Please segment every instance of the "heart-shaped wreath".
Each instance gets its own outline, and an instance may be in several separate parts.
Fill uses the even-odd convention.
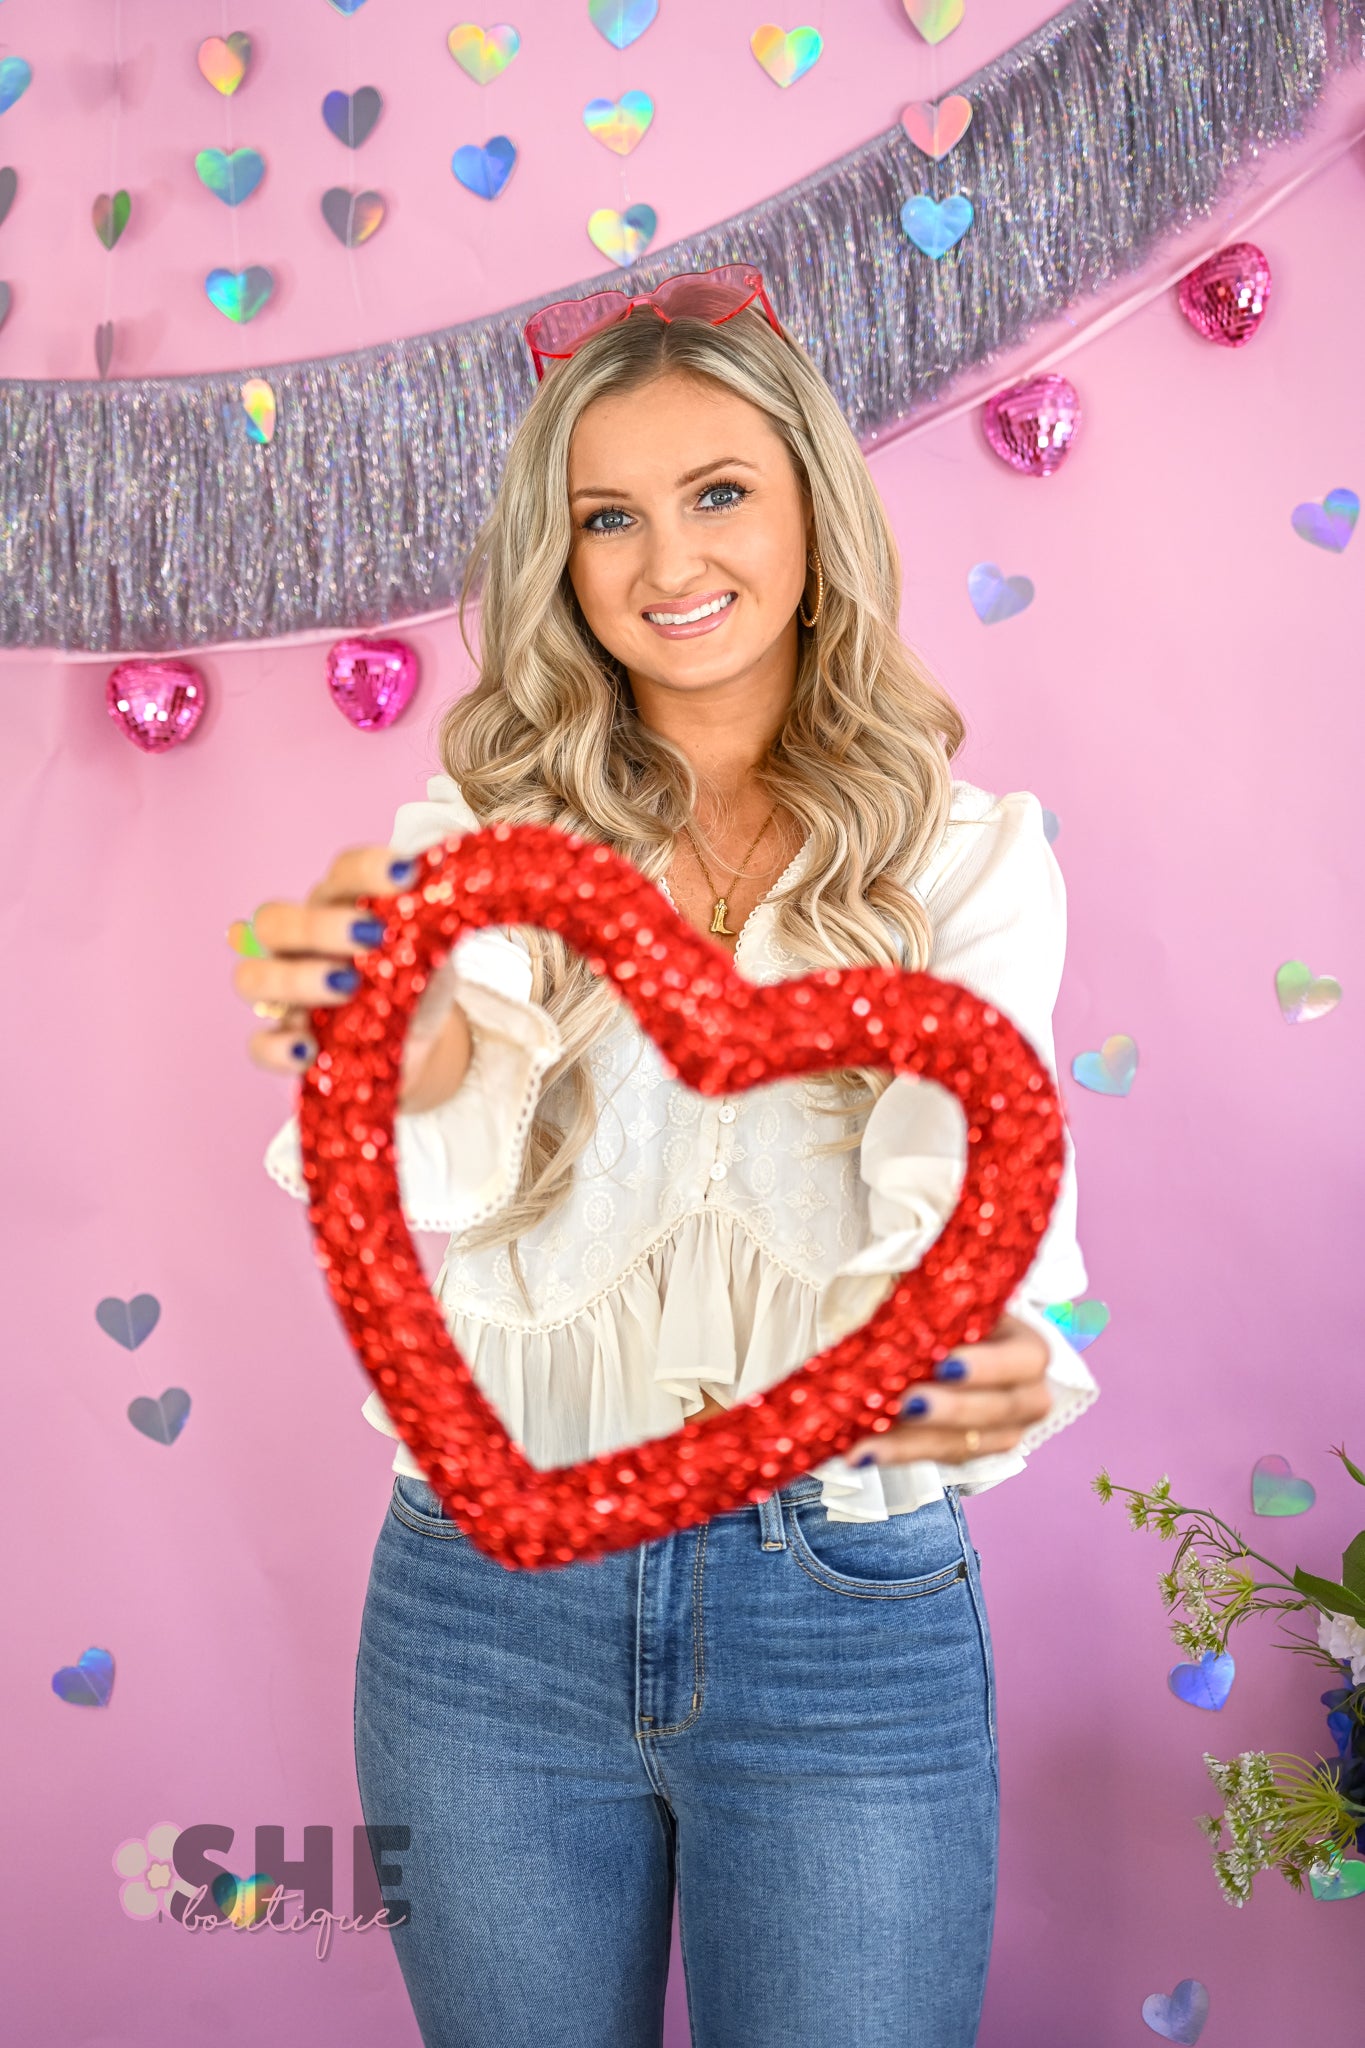
[[[477,1548],[509,1568],[550,1568],[655,1539],[751,1502],[896,1419],[899,1397],[955,1346],[987,1335],[1031,1262],[1050,1215],[1063,1169],[1063,1116],[1049,1070],[1009,1019],[966,989],[923,973],[876,967],[825,970],[762,986],[741,978],[724,951],[691,928],[652,884],[611,848],[548,827],[495,825],[425,850],[411,889],[361,906],[387,920],[383,945],[360,956],[361,984],[347,1004],[311,1012],[319,1052],[300,1089],[299,1128],[315,1254],[357,1354],[434,1491]],[[619,991],[678,1078],[708,1096],[844,1066],[883,1067],[938,1083],[957,1097],[967,1121],[966,1169],[956,1209],[918,1266],[900,1279],[867,1321],[761,1395],[664,1437],[548,1471],[527,1462],[456,1350],[405,1225],[396,1168],[394,1122],[407,1021],[432,973],[463,933],[487,925],[540,927],[557,933]]]

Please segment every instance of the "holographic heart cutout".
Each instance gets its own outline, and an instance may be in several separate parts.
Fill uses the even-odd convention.
[[[163,752],[189,739],[206,706],[206,686],[200,673],[188,663],[179,660],[154,658],[120,663],[110,674],[106,686],[106,709],[128,738],[147,753]]]
[[[1104,1302],[1094,1299],[1084,1299],[1077,1301],[1047,1305],[1045,1314],[1066,1335],[1074,1350],[1083,1351],[1104,1332],[1110,1319],[1110,1312]]]
[[[1252,1470],[1252,1512],[1262,1516],[1294,1516],[1309,1511],[1316,1501],[1316,1490],[1310,1481],[1293,1475],[1288,1460],[1276,1453],[1260,1458]]]
[[[261,152],[253,147],[241,147],[229,153],[216,148],[200,150],[194,159],[196,172],[204,187],[229,206],[239,205],[256,190],[264,176],[265,164]]]
[[[167,1388],[160,1397],[135,1397],[128,1406],[128,1418],[134,1428],[154,1442],[169,1445],[175,1441],[183,1428],[191,1407],[190,1397],[183,1388]]]
[[[961,139],[971,122],[973,109],[970,100],[962,94],[950,94],[940,102],[918,101],[908,104],[902,111],[901,122],[908,139],[919,149],[935,161],[941,160]]]
[[[268,957],[255,934],[253,922],[249,920],[234,920],[227,930],[227,941],[234,951],[244,957]]]
[[[115,333],[113,320],[106,320],[96,326],[94,340],[94,350],[98,374],[102,377],[107,374],[112,361]]]
[[[0,168],[0,226],[8,216],[17,193],[17,173],[11,165]]]
[[[51,1678],[52,1690],[67,1703],[102,1707],[108,1705],[114,1678],[114,1661],[107,1649],[92,1647],[83,1652],[76,1666],[61,1667]]]
[[[820,57],[824,40],[814,27],[801,27],[785,32],[778,26],[766,23],[754,31],[750,37],[751,50],[764,71],[779,87],[786,88],[806,74]]]
[[[356,14],[367,0],[329,0],[329,3],[338,14],[348,18]]]
[[[270,298],[274,288],[273,274],[265,266],[250,266],[245,271],[233,272],[219,267],[210,272],[205,281],[205,289],[210,300],[219,311],[235,321],[243,323],[254,317]]]
[[[590,133],[612,151],[623,156],[629,154],[644,136],[654,117],[654,103],[648,94],[638,91],[626,91],[615,101],[600,97],[590,101],[584,109],[584,121]]]
[[[378,192],[368,191],[353,194],[344,188],[335,187],[323,194],[321,206],[325,220],[339,241],[349,247],[358,246],[370,238],[382,222],[385,212],[384,200]]]
[[[1298,536],[1315,545],[1337,552],[1343,551],[1350,539],[1359,514],[1360,502],[1358,495],[1348,488],[1338,488],[1328,493],[1321,503],[1310,501],[1298,505],[1291,515],[1291,523]]]
[[[332,645],[327,657],[327,682],[333,701],[353,726],[362,731],[381,730],[391,725],[406,707],[418,683],[418,661],[414,649],[402,640],[345,638]]]
[[[905,12],[926,42],[933,44],[940,42],[961,23],[965,10],[965,0],[904,0]]]
[[[124,1348],[131,1351],[137,1348],[156,1326],[160,1316],[160,1303],[155,1296],[148,1293],[139,1295],[127,1301],[117,1297],[105,1297],[96,1305],[95,1316],[100,1328]]]
[[[657,216],[653,208],[645,204],[629,206],[623,213],[607,208],[598,209],[588,218],[587,231],[594,245],[611,260],[625,267],[636,261],[648,246],[657,229]]]
[[[243,1879],[228,1871],[222,1871],[212,1880],[210,1891],[215,1907],[221,1916],[239,1927],[253,1926],[264,1919],[282,1882],[263,1872],[256,1872]],[[331,0],[338,11],[351,12],[352,8],[339,6],[339,0]],[[356,5],[363,4],[363,0],[356,0]]]
[[[276,422],[276,402],[272,387],[264,378],[249,378],[242,383],[240,394],[242,407],[246,416],[248,438],[259,444],[268,445],[273,439]]]
[[[1035,594],[1033,582],[1025,575],[1003,576],[998,566],[992,563],[978,563],[969,570],[967,579],[970,600],[978,618],[986,625],[998,623],[1024,610],[1032,603]]]
[[[1168,1685],[1173,1694],[1184,1703],[1203,1710],[1220,1711],[1229,1695],[1235,1676],[1235,1661],[1231,1653],[1208,1652],[1196,1663],[1180,1663],[1168,1672]]]
[[[98,195],[92,206],[92,219],[96,234],[106,249],[112,250],[127,225],[130,215],[130,194],[122,189],[112,195],[104,192]]]
[[[1209,1993],[1199,1980],[1187,1979],[1181,1981],[1170,1994],[1160,1993],[1150,1994],[1143,2002],[1142,2017],[1151,2030],[1165,2038],[1192,2048],[1202,2032],[1209,2010]]]
[[[954,193],[941,202],[921,193],[907,200],[901,209],[900,220],[905,233],[922,252],[937,260],[958,242],[973,222],[974,210],[971,202],[964,194]]]
[[[1080,1053],[1073,1058],[1071,1070],[1074,1079],[1090,1091],[1113,1096],[1126,1096],[1130,1090],[1138,1068],[1138,1051],[1134,1040],[1126,1034],[1119,1033],[1107,1038],[1098,1052],[1091,1050]]]
[[[1338,1901],[1365,1895],[1365,1860],[1357,1858],[1344,1859],[1334,1858],[1324,1865],[1313,1867],[1309,1873],[1310,1888],[1314,1898],[1323,1901]]]
[[[503,188],[516,162],[517,152],[511,141],[505,136],[494,136],[485,146],[463,145],[453,153],[451,168],[456,178],[464,187],[476,195],[489,200],[496,198]]]
[[[364,86],[351,95],[341,90],[330,91],[324,98],[322,105],[323,119],[330,132],[347,147],[354,149],[360,147],[373,131],[381,114],[383,103],[381,94],[373,86]]]
[[[1041,477],[1053,474],[1065,460],[1082,420],[1077,391],[1067,378],[1053,372],[1027,379],[993,395],[982,409],[982,427],[991,449],[1003,460],[1020,473]]]
[[[1250,340],[1260,326],[1268,300],[1271,274],[1264,252],[1254,243],[1241,241],[1218,250],[1179,281],[1177,296],[1181,312],[1204,338],[1225,346],[1240,347]]]
[[[588,0],[588,15],[593,24],[616,49],[623,50],[637,39],[653,23],[658,11],[658,0]]]
[[[1330,1012],[1341,999],[1342,990],[1339,981],[1329,975],[1314,977],[1302,961],[1292,960],[1284,963],[1277,969],[1275,979],[1277,997],[1283,1017],[1289,1022],[1312,1021]]]
[[[451,56],[476,83],[485,84],[500,76],[516,55],[520,46],[519,32],[508,24],[498,24],[485,31],[475,24],[462,24],[450,30],[447,41]]]
[[[237,30],[226,37],[211,36],[200,44],[197,55],[198,66],[206,81],[222,95],[228,96],[235,92],[245,78],[251,61],[252,43],[249,35]]]
[[[0,61],[0,115],[9,110],[23,95],[31,82],[32,70],[27,61],[17,57],[6,57]]]
[[[743,978],[714,941],[696,932],[652,883],[607,846],[545,825],[493,824],[423,852],[407,890],[358,905],[384,920],[383,944],[356,957],[361,983],[343,1006],[309,1011],[318,1055],[299,1083],[298,1127],[314,1254],[357,1356],[429,1483],[476,1547],[510,1569],[547,1569],[665,1535],[761,1496],[892,1418],[899,1396],[955,1347],[988,1332],[1033,1259],[1054,1207],[1065,1158],[1063,1113],[1049,1069],[1004,1013],[959,984],[885,966],[825,970],[763,986]],[[954,1210],[916,1266],[892,1278],[867,1320],[758,1396],[674,1433],[551,1470],[530,1466],[458,1352],[411,1243],[395,1166],[394,1117],[408,1021],[436,966],[471,928],[527,924],[554,930],[631,1009],[671,1073],[707,1098],[838,1067],[873,1065],[948,1088],[966,1120],[966,1165]]]

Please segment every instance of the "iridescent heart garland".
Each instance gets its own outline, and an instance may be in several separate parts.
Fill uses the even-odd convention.
[[[323,193],[320,204],[324,221],[347,253],[353,295],[358,309],[363,311],[363,298],[354,257],[354,250],[371,239],[383,222],[387,208],[382,194],[373,188],[354,191],[350,186],[331,186]],[[328,92],[322,104],[323,121],[331,135],[345,147],[355,152],[369,141],[383,112],[383,96],[375,86],[364,85],[351,92],[335,89]]]
[[[232,115],[236,93],[249,76],[253,57],[252,39],[242,31],[228,31],[226,5],[223,6],[223,33],[204,40],[196,51],[199,74],[222,100],[224,147],[200,150],[195,157],[195,171],[203,188],[229,208],[233,267],[215,265],[203,280],[209,302],[226,317],[241,325],[252,319],[273,296],[275,281],[270,268],[257,262],[243,267],[237,211],[258,190],[267,169],[262,151],[251,145],[235,145]],[[252,439],[267,442],[273,433],[274,401],[272,392],[269,402],[258,392],[245,416],[246,424],[256,426]],[[240,417],[235,406],[227,417],[230,425],[237,426]]]
[[[0,383],[13,571],[0,581],[0,645],[145,652],[349,628],[356,622],[443,615],[533,383],[520,330],[533,308],[565,294],[563,288],[477,321],[341,356],[275,366],[269,379],[292,428],[268,465],[250,465],[223,444],[220,404],[239,401],[239,379],[222,375],[70,385],[30,379]],[[810,350],[865,446],[901,431],[944,387],[1080,296],[1143,262],[1156,238],[1206,214],[1242,155],[1297,136],[1332,71],[1360,61],[1365,0],[1225,0],[1214,16],[1181,0],[1081,0],[961,86],[974,107],[956,182],[976,194],[975,229],[952,254],[955,290],[938,294],[895,218],[913,169],[901,125],[783,193],[632,268],[638,284],[743,256],[760,264],[782,316]],[[70,502],[86,508],[77,551],[49,544]],[[193,522],[164,518],[161,510],[189,491],[202,511]],[[572,288],[619,283],[619,272]],[[1198,151],[1169,140],[1197,135]]]
[[[25,58],[11,54],[0,59],[0,115],[4,114],[23,97],[32,81],[32,67]],[[18,174],[13,165],[2,165],[0,169],[0,227],[12,209],[18,190]],[[4,328],[12,303],[12,288],[7,280],[0,279],[0,328]]]
[[[113,0],[111,33],[113,49],[111,70],[113,82],[109,154],[109,190],[99,193],[92,203],[91,220],[97,237],[110,259],[131,219],[131,194],[119,184],[118,173],[121,102],[123,89],[122,24],[122,0]],[[105,265],[104,311],[94,330],[93,351],[98,376],[102,379],[109,373],[115,345],[115,325],[112,315],[113,293],[112,260]]]
[[[619,207],[599,207],[590,215],[586,230],[595,247],[608,259],[627,268],[643,256],[657,230],[657,214],[651,205],[631,198],[627,159],[654,121],[656,107],[651,95],[639,88],[623,87],[624,67],[618,63],[617,97],[614,103],[595,98],[582,111],[585,127],[617,155],[619,176]],[[633,46],[657,18],[657,0],[636,0],[636,4],[598,4],[598,0],[589,0],[589,17],[607,42],[620,54]]]

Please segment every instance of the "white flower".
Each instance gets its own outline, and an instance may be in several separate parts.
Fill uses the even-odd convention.
[[[1318,1644],[1337,1660],[1349,1660],[1353,1683],[1359,1685],[1365,1682],[1365,1626],[1344,1615],[1320,1613],[1318,1625]]]

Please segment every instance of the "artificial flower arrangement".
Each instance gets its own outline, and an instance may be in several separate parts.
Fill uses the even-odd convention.
[[[1148,1493],[1116,1485],[1103,1470],[1092,1483],[1103,1501],[1127,1494],[1129,1519],[1136,1529],[1153,1528],[1163,1540],[1180,1538],[1171,1567],[1159,1580],[1164,1606],[1179,1613],[1171,1622],[1172,1637],[1225,1693],[1234,1667],[1226,1646],[1232,1629],[1256,1612],[1317,1611],[1316,1640],[1293,1636],[1295,1651],[1331,1668],[1346,1680],[1321,1694],[1337,1755],[1310,1763],[1298,1755],[1249,1751],[1224,1764],[1206,1752],[1204,1762],[1225,1804],[1221,1815],[1202,1815],[1196,1823],[1214,1846],[1214,1872],[1225,1897],[1240,1907],[1251,1895],[1253,1879],[1261,1870],[1276,1869],[1300,1892],[1307,1878],[1315,1898],[1340,1899],[1365,1894],[1365,1558],[1365,1528],[1346,1546],[1339,1583],[1297,1568],[1291,1573],[1248,1547],[1240,1533],[1208,1510],[1174,1502],[1165,1476]],[[1355,1483],[1365,1486],[1365,1474],[1339,1446],[1333,1452]],[[1202,1704],[1222,1705],[1216,1694]]]

